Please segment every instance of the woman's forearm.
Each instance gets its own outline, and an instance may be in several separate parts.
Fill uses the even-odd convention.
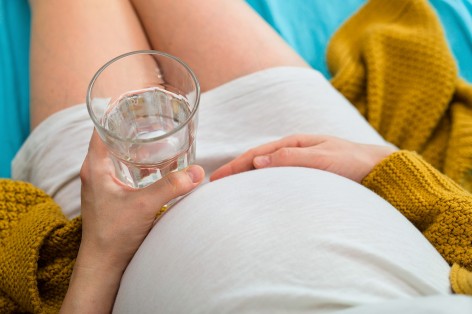
[[[78,313],[111,313],[115,298],[119,287],[122,274],[124,270],[122,266],[113,265],[113,262],[105,256],[101,256],[86,250],[80,250],[71,278],[67,293],[62,305],[60,313],[65,313],[69,314]]]

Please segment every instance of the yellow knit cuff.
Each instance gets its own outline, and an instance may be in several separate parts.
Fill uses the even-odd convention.
[[[466,193],[460,186],[429,164],[417,153],[403,150],[394,153],[383,160],[362,180],[362,184],[388,200],[394,196],[404,199],[408,196],[413,197],[420,195],[427,198],[431,198],[443,197],[445,192],[453,194],[458,193]],[[405,195],[398,192],[403,192],[408,193]]]
[[[44,192],[28,183],[9,180],[0,180],[0,279],[0,305],[6,305],[10,308],[21,311],[40,313],[45,312],[57,312],[65,294],[79,244],[81,231],[81,219],[75,219],[69,222],[61,211],[58,205]]]
[[[459,266],[458,264],[454,264],[451,269],[450,274],[450,280],[452,288],[454,293],[461,294],[472,295],[472,272],[471,272],[464,268]]]

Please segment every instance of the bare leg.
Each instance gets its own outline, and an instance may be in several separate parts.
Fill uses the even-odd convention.
[[[271,67],[280,66],[308,66],[278,35],[272,28],[268,25],[242,0],[188,0],[184,1],[166,0],[132,0],[153,48],[167,52],[183,59],[195,72],[200,81],[203,92],[240,76]]]
[[[149,45],[131,4],[126,0],[50,0],[46,1],[30,0],[32,13],[31,66],[31,124],[33,128],[50,115],[69,106],[84,102],[87,87],[93,75],[105,62],[118,55],[132,50],[149,49]]]

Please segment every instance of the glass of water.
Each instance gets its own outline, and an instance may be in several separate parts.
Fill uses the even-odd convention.
[[[158,180],[170,172],[182,169],[195,161],[195,142],[198,120],[198,111],[200,96],[200,89],[198,81],[191,69],[179,59],[166,53],[149,50],[143,50],[124,54],[113,59],[100,68],[92,79],[87,91],[86,103],[91,118],[99,135],[108,148],[115,167],[117,178],[128,186],[135,188],[142,188]]]

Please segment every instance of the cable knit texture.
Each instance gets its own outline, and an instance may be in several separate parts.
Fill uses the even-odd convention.
[[[353,103],[375,129],[387,140],[400,148],[418,152],[431,164],[471,192],[472,190],[472,87],[458,78],[457,70],[438,19],[427,0],[371,0],[344,24],[333,37],[328,48],[327,56],[329,68],[333,74],[332,84]]]
[[[66,291],[81,238],[81,219],[68,221],[54,201],[42,191],[27,183],[4,180],[0,180],[0,279],[0,305],[1,313],[22,312],[47,313],[54,313],[58,312]]]

